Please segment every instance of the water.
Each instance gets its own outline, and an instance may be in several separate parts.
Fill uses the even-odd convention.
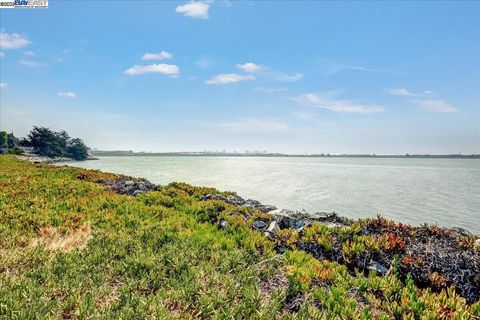
[[[351,218],[373,217],[379,214],[391,219],[417,225],[427,222],[445,226],[458,226],[480,235],[480,161],[471,159],[414,159],[330,158],[240,157],[191,157],[143,156],[139,157],[117,156],[105,157],[95,161],[75,162],[65,164],[135,176],[144,177],[157,184],[166,184],[174,181],[185,182],[195,185],[215,187],[223,191],[234,191],[244,198],[250,198],[282,208],[312,211],[334,211],[341,215]]]

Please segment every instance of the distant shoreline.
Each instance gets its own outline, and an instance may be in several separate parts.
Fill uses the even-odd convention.
[[[231,153],[187,152],[177,152],[155,153],[120,151],[95,151],[91,153],[94,156],[176,156],[207,157],[291,157],[314,158],[390,158],[421,159],[425,158],[430,159],[480,159],[480,154],[465,155],[459,154],[434,155],[426,154],[387,155],[365,154],[293,154],[271,153]]]

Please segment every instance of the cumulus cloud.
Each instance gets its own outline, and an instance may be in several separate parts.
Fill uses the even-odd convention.
[[[258,92],[267,93],[273,93],[286,92],[289,90],[286,88],[273,88],[261,87],[257,87],[253,89]]]
[[[135,65],[125,71],[125,74],[132,76],[150,73],[158,73],[171,76],[174,77],[178,75],[179,73],[179,68],[177,65],[165,64],[154,64],[150,65]]]
[[[28,39],[16,33],[9,34],[5,32],[2,30],[0,33],[0,48],[4,50],[11,49],[18,49],[23,47],[29,44],[30,42]]]
[[[258,72],[264,69],[264,67],[251,62],[246,62],[248,63],[241,64],[237,64],[236,67],[241,70],[245,72],[252,73]]]
[[[255,80],[255,77],[252,75],[243,75],[235,74],[231,73],[233,74],[220,74],[215,76],[211,79],[210,79],[204,82],[207,84],[214,84],[216,85],[234,83],[244,81]]]
[[[65,92],[58,92],[57,95],[61,97],[73,99],[74,98],[77,96],[76,93],[69,91]]]
[[[186,4],[182,5],[176,7],[176,12],[179,13],[183,14],[186,16],[199,19],[208,19],[208,13],[210,6],[211,1],[196,1],[192,0],[192,1]]]
[[[1,50],[0,52],[0,58],[6,57],[5,56],[5,55]]]
[[[35,68],[42,67],[46,66],[47,64],[46,63],[30,60],[21,60],[20,59],[19,64],[26,66]]]
[[[286,131],[288,128],[287,124],[279,121],[266,119],[260,119],[253,117],[247,118],[236,122],[232,122],[220,124],[220,126],[230,131],[237,132],[279,132]]]
[[[25,51],[24,54],[26,56],[35,56],[35,52],[33,51]]]
[[[7,87],[7,83],[5,82],[0,82],[0,89],[3,89]]]
[[[157,60],[170,59],[174,56],[170,53],[165,51],[162,51],[158,53],[146,53],[142,56],[142,60]]]
[[[295,100],[309,104],[315,107],[326,109],[334,112],[349,113],[354,113],[363,114],[370,113],[383,112],[384,110],[382,107],[374,105],[364,104],[360,102],[353,100],[343,100],[336,98],[336,93],[324,93],[320,94],[308,93],[295,98]]]
[[[416,100],[415,103],[422,108],[428,111],[433,112],[449,113],[458,111],[458,109],[443,100]]]

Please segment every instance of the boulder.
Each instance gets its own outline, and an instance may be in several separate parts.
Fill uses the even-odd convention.
[[[388,270],[385,266],[378,262],[374,260],[370,260],[370,262],[368,266],[367,267],[368,270],[374,270],[379,275],[385,275],[388,271]]]
[[[268,226],[267,222],[266,222],[262,220],[255,220],[252,225],[252,226],[254,229],[262,231],[266,229]]]
[[[259,201],[250,199],[246,200],[235,194],[225,196],[218,194],[206,194],[201,200],[218,200],[226,202],[230,204],[236,205],[252,209],[252,210],[261,211],[265,213],[270,211],[276,209],[276,207],[269,205],[262,205]]]
[[[219,227],[222,231],[223,230],[227,229],[228,225],[228,222],[226,220],[222,220],[219,225]]]

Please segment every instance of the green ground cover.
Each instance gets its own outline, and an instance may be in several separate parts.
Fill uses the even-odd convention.
[[[249,211],[217,200],[201,201],[205,194],[219,192],[211,188],[195,187],[181,183],[173,183],[156,191],[134,197],[115,193],[94,182],[100,179],[115,179],[116,175],[83,169],[30,164],[11,156],[0,156],[0,319],[338,319],[480,319],[480,301],[470,305],[450,287],[437,290],[417,288],[410,276],[403,280],[394,269],[385,276],[352,271],[348,266],[349,259],[370,246],[402,246],[401,241],[384,237],[380,244],[370,237],[358,237],[352,242],[345,243],[345,264],[314,258],[311,254],[295,249],[296,235],[283,230],[280,235],[293,246],[281,256],[273,249],[278,244],[251,228],[252,222],[258,218],[269,219],[268,215],[250,211],[250,215],[236,214]],[[301,236],[328,249],[331,244],[332,231],[315,224]],[[342,234],[354,233],[357,224],[343,230]],[[228,228],[219,228],[221,221],[227,221]]]

